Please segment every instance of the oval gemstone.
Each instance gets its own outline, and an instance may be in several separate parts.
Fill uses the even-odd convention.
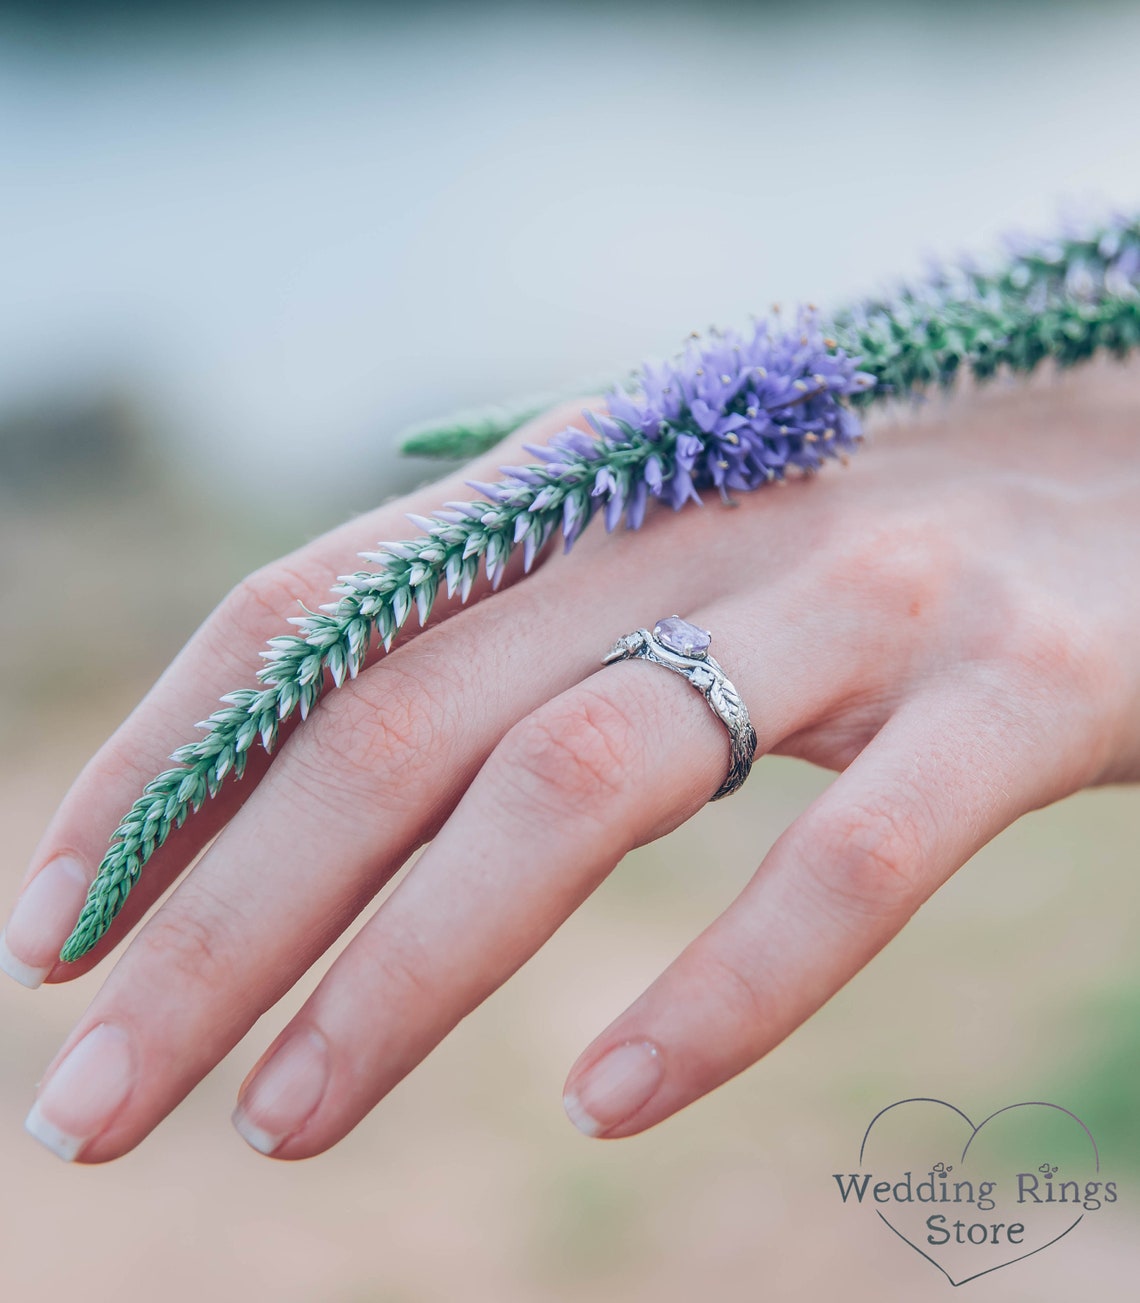
[[[665,647],[681,655],[696,658],[705,656],[711,643],[711,635],[709,631],[703,630],[676,615],[659,620],[655,625],[653,631],[654,637]]]

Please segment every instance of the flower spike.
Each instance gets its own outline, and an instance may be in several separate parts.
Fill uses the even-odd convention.
[[[862,439],[859,410],[870,403],[950,384],[963,372],[983,380],[1003,369],[1026,375],[1047,359],[1066,367],[1104,351],[1120,357],[1140,345],[1140,219],[1118,218],[1095,231],[1019,247],[1002,265],[986,272],[965,264],[941,269],[919,284],[855,306],[823,325],[815,308],[755,322],[750,330],[695,334],[672,362],[647,366],[607,394],[604,411],[586,413],[592,434],[571,428],[552,436],[547,447],[527,447],[535,464],[505,468],[498,483],[472,483],[483,502],[448,502],[431,517],[411,517],[421,534],[360,555],[376,568],[340,576],[333,590],[337,600],[292,620],[297,632],[270,638],[255,685],[229,693],[202,726],[205,735],[173,752],[174,765],[149,782],[118,825],[60,959],[77,961],[106,933],[150,857],[231,775],[241,778],[252,746],[274,750],[282,721],[310,714],[325,689],[357,674],[377,642],[386,653],[414,609],[422,626],[429,618],[440,590],[467,602],[482,563],[492,588],[500,584],[513,551],[521,544],[526,572],[559,531],[568,551],[597,513],[607,529],[640,527],[653,500],[677,510],[713,491],[723,500],[845,458]],[[545,400],[455,422],[416,433],[416,452],[478,452],[551,404]]]

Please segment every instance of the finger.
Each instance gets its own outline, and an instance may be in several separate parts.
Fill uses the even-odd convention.
[[[252,752],[243,783],[224,784],[218,796],[159,847],[107,936],[82,961],[58,964],[57,956],[78,915],[88,888],[121,816],[152,777],[169,766],[170,752],[193,737],[193,723],[213,711],[221,694],[252,682],[266,639],[285,630],[285,622],[301,602],[313,609],[326,599],[336,576],[355,568],[355,554],[384,538],[402,538],[410,533],[406,512],[426,513],[450,498],[471,496],[462,481],[470,476],[495,478],[495,468],[524,442],[544,438],[580,418],[581,403],[560,407],[518,433],[505,445],[440,484],[353,520],[244,579],[213,612],[135,710],[84,769],[63,800],[34,853],[16,906],[0,939],[0,967],[26,986],[71,979],[89,970],[111,950],[244,801],[268,768],[269,758],[260,748]],[[442,598],[432,612],[436,623],[457,609],[458,601]],[[517,578],[517,565],[504,582]]]
[[[647,568],[644,554],[661,548],[661,528],[684,539],[685,521],[660,517],[594,554],[587,565],[549,566],[530,580],[431,629],[324,700],[309,722],[290,739],[264,781],[179,888],[147,923],[48,1071],[36,1125],[62,1110],[81,1131],[77,1144],[85,1161],[103,1161],[129,1149],[243,1036],[254,1020],[299,977],[406,857],[443,821],[491,749],[515,721],[585,677],[627,622],[631,591],[651,609],[669,609],[674,598],[733,589],[732,568],[710,566],[704,561]],[[760,648],[764,630],[780,630],[798,667],[772,689],[775,698],[810,672],[826,686],[797,694],[799,703],[820,699],[866,667],[846,648],[800,667],[789,642],[803,635],[822,648],[835,613],[818,606],[804,613],[795,580],[777,569],[768,587],[758,580],[750,644]],[[97,1114],[71,1115],[73,1089],[60,1065],[81,1038],[102,1020],[128,1031],[133,1049],[130,1098],[102,1099]],[[725,522],[726,546],[747,524],[744,505]]]
[[[31,1125],[42,1139],[64,1131],[86,1162],[114,1157],[136,1144],[296,981],[417,846],[442,822],[490,750],[517,719],[583,677],[596,662],[626,599],[615,590],[553,641],[549,631],[564,620],[567,603],[563,586],[542,582],[517,586],[436,626],[342,687],[290,738],[262,783],[190,873],[139,932],[48,1072]],[[70,1076],[68,1052],[99,1024],[117,1028],[126,1040],[99,1040],[108,1047],[127,1046],[117,1058],[131,1097],[98,1097],[99,1112]]]
[[[1025,811],[1049,798],[1049,743],[1033,719],[973,683],[954,688],[942,684],[903,706],[839,779],[779,839],[742,895],[684,951],[662,976],[584,1052],[569,1074],[564,1102],[571,1119],[589,1136],[620,1137],[643,1131],[705,1094],[766,1054],[837,991],[889,941],[934,890],[984,844]]]
[[[463,1017],[523,963],[597,885],[630,847],[660,835],[702,806],[723,780],[730,759],[727,732],[692,686],[660,667],[638,661],[609,666],[524,718],[499,744],[444,827],[399,887],[340,956],[292,1024],[283,1032],[244,1090],[235,1122],[254,1148],[286,1158],[308,1157],[338,1141]],[[843,675],[857,671],[840,656],[808,665],[797,650],[803,627],[775,618],[761,621],[771,635],[746,655],[743,637],[727,637],[738,687],[747,684],[764,709],[758,727],[768,745],[795,730],[848,686]],[[728,612],[713,608],[694,617],[731,636],[735,622]],[[808,691],[821,668],[827,689]]]
[[[98,1162],[126,1151],[153,1127],[309,966],[408,855],[441,824],[489,752],[517,720],[586,676],[626,621],[630,585],[639,582],[639,600],[665,602],[682,578],[661,566],[646,580],[638,549],[656,546],[650,523],[630,547],[612,549],[610,568],[569,566],[550,569],[428,631],[328,697],[306,726],[291,737],[263,782],[186,879],[143,928],[47,1072],[41,1114],[82,1126],[82,1156]],[[100,1021],[127,1029],[133,1046],[131,1099],[104,1100],[98,1119],[75,1117],[52,1089],[56,1070],[73,1046]],[[704,590],[710,583],[704,567],[694,567],[688,582]],[[592,602],[583,601],[582,583],[591,586]]]

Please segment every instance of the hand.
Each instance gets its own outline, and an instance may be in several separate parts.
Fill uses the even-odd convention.
[[[587,1049],[569,1074],[566,1109],[589,1135],[626,1136],[656,1124],[760,1058],[839,989],[979,847],[1023,813],[1087,785],[1140,777],[1140,593],[1126,571],[1140,544],[1140,387],[1136,371],[1096,367],[1056,382],[968,399],[878,435],[847,469],[749,495],[736,506],[652,513],[641,531],[606,536],[596,524],[573,550],[465,608],[441,604],[431,624],[325,698],[270,762],[261,754],[153,857],[108,938],[79,965],[52,964],[119,816],[221,693],[251,681],[260,649],[301,600],[315,606],[360,550],[409,532],[402,515],[469,495],[457,478],[355,520],[239,584],[78,779],[45,835],[6,934],[7,966],[28,982],[69,980],[102,959],[216,833],[197,865],[139,931],[47,1072],[29,1125],[62,1156],[104,1162],[135,1146],[308,968],[420,845],[432,844],[350,944],[244,1083],[235,1121],[251,1145],[278,1158],[305,1158],[336,1144],[459,1020],[524,963],[632,847],[661,836],[698,810],[725,777],[728,734],[688,683],[642,660],[598,667],[615,638],[674,611],[713,631],[714,652],[750,707],[763,750],[799,756],[843,773],[778,840],[738,899]],[[520,455],[508,446],[464,474],[486,478]],[[561,410],[510,442],[539,441],[567,423]]]

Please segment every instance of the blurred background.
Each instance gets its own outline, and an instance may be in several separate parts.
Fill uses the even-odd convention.
[[[1140,199],[1140,10],[1115,3],[574,4],[0,4],[0,811],[8,845],[0,885],[10,901],[43,826],[74,775],[222,594],[253,567],[434,472],[394,454],[403,425],[450,409],[574,382],[671,350],[692,327],[738,323],[778,298],[832,304],[920,269],[928,255],[988,247],[1009,228],[1048,229],[1062,205],[1134,207]],[[297,1166],[266,1163],[246,1149],[226,1121],[239,1080],[312,984],[292,994],[139,1150],[105,1169],[65,1169],[19,1130],[38,1075],[97,986],[97,977],[32,995],[7,982],[0,991],[0,1273],[5,1297],[320,1301],[792,1299],[912,1300],[948,1288],[915,1254],[839,1208],[830,1172],[852,1169],[865,1121],[906,1094],[937,1094],[980,1116],[1017,1098],[1056,1099],[1086,1119],[1131,1197],[1046,1254],[970,1286],[979,1300],[1066,1300],[1092,1283],[1124,1299],[1140,1265],[1134,1231],[1140,1171],[1140,962],[1135,955],[1136,792],[1091,792],[1025,819],[981,854],[862,976],[767,1061],[656,1132],[618,1145],[589,1144],[561,1116],[560,1085],[576,1054],[738,890],[767,845],[828,780],[805,766],[766,760],[743,795],[631,859],[545,949],[332,1154]]]

